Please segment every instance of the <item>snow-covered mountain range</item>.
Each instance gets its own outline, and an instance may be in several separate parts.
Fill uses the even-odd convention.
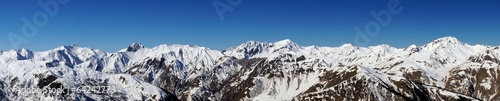
[[[147,48],[137,42],[126,48],[114,53],[109,53],[94,49],[72,45],[41,52],[36,52],[24,49],[5,51],[0,51],[0,98],[11,100],[109,100],[113,99],[144,100],[255,100],[371,100],[500,100],[500,78],[499,46],[471,45],[459,41],[453,37],[444,37],[422,46],[413,45],[402,49],[395,48],[385,44],[376,46],[364,47],[358,47],[348,44],[336,47],[301,46],[288,39],[272,43],[251,41],[221,51],[213,50],[203,47],[187,45],[162,45],[152,48]],[[58,95],[42,93],[26,93],[16,88],[59,89],[67,89],[97,86],[113,87],[113,92],[77,92],[68,89]]]

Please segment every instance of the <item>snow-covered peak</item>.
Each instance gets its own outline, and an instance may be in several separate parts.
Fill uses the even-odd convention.
[[[293,42],[289,39],[285,39],[274,43],[273,44],[277,46],[299,46],[297,44]]]
[[[160,45],[156,47],[152,48],[152,51],[155,51],[160,53],[174,51],[183,50],[181,49],[188,50],[211,50],[205,47],[201,47],[194,45],[187,45],[171,44],[163,44],[161,45]]]
[[[204,59],[212,60],[212,58],[215,59],[222,55],[223,54],[219,51],[210,49],[205,47],[201,47],[194,45],[190,45],[166,44],[162,44],[164,45],[160,45],[153,48],[143,48],[135,52],[126,52],[127,55],[134,61],[142,60],[149,57],[161,57],[170,59],[174,60],[178,59],[179,60],[190,60],[194,61]],[[142,45],[137,45],[140,46]]]
[[[27,59],[33,58],[34,54],[33,56],[33,52],[25,48],[17,50],[18,55],[18,59],[22,60]]]
[[[447,42],[456,43],[460,43],[460,41],[456,38],[451,36],[447,36],[447,37],[440,38],[434,41],[434,42],[438,41],[436,42],[442,41],[446,42],[447,40]]]
[[[451,46],[461,45],[465,45],[465,44],[461,42],[457,39],[455,37],[447,36],[449,37],[445,37],[437,39],[430,43],[423,46],[423,47],[434,48],[442,47]]]
[[[72,64],[78,64],[87,61],[99,61],[97,60],[107,56],[107,53],[103,51],[86,47],[81,47],[74,45],[71,45],[67,46],[63,46],[50,50],[42,52],[39,52],[37,53],[35,58],[38,59],[50,61],[52,60],[63,61],[68,61],[75,62]]]
[[[378,45],[371,48],[374,48],[387,49],[393,48],[387,44],[380,44],[382,45]]]
[[[274,42],[273,45],[274,47],[278,47],[282,48],[280,47],[292,49],[295,48],[299,48],[300,46],[296,44],[298,43],[292,42],[292,40],[288,39],[287,39],[279,41],[278,42]]]
[[[285,39],[280,41],[274,42],[277,43],[294,43],[289,39]]]
[[[423,50],[430,52],[434,52],[438,54],[444,54],[462,57],[466,57],[466,58],[471,55],[474,54],[476,49],[473,47],[465,43],[463,43],[457,40],[456,38],[452,37],[443,37],[445,38],[441,38],[437,39],[430,43],[423,46],[422,49]]]
[[[61,46],[57,48],[53,49],[54,50],[72,50],[80,48],[80,47],[77,46],[73,44],[74,45],[65,46]]]
[[[141,43],[134,43],[132,44],[128,47],[126,49],[127,52],[135,52],[140,49],[145,48]]]
[[[451,37],[445,37],[434,40],[433,42],[432,42],[425,45],[420,48],[415,48],[416,46],[411,46],[405,50],[407,51],[405,52],[412,51],[416,54],[411,55],[409,58],[415,59],[417,61],[423,61],[434,62],[437,63],[428,67],[437,68],[444,68],[448,69],[453,67],[467,60],[470,56],[479,52],[486,48],[485,46],[478,46],[480,45],[472,46],[461,42],[456,39],[457,38]],[[415,49],[421,49],[417,52],[414,52],[418,50]],[[413,47],[413,49],[409,48]]]
[[[419,52],[421,49],[421,47],[414,44],[413,44],[408,47],[404,49],[404,51],[411,52]]]
[[[222,51],[221,52],[226,55],[233,56],[240,58],[248,58],[256,54],[261,53],[264,49],[268,49],[266,48],[272,45],[271,44],[266,42],[264,43],[256,41],[248,41],[238,46],[229,48]]]
[[[25,48],[21,48],[23,49],[16,50],[21,53],[31,52],[31,51]]]
[[[385,53],[387,52],[392,53],[396,51],[397,49],[388,45],[389,44],[380,44],[382,45],[372,46],[368,48],[373,52],[381,52]]]
[[[355,47],[350,43],[346,43],[348,44],[344,44],[341,46],[339,47]]]
[[[285,53],[294,52],[298,52],[305,48],[301,47],[303,46],[300,46],[288,39],[284,39],[286,40],[283,40],[272,43],[263,42],[251,41],[244,43],[239,46],[235,47],[232,47],[222,51],[223,54],[231,56],[234,56],[238,58],[250,58],[255,56],[256,57],[271,57],[279,55]]]
[[[360,48],[352,45],[353,44],[348,43],[346,44],[341,45],[343,46],[338,47],[343,50],[353,50],[358,48]]]
[[[65,46],[61,46],[57,48],[47,51],[41,53],[47,53],[45,52],[52,53],[58,53],[58,51],[65,51],[72,54],[106,54],[106,52],[96,49],[94,49],[87,47],[80,47],[76,45],[72,44],[74,45]]]
[[[252,47],[262,45],[266,45],[270,44],[266,42],[264,43],[256,41],[250,41],[246,42],[236,47]]]

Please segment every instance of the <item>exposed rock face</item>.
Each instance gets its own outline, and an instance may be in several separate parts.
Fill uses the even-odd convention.
[[[460,93],[465,95],[477,97],[484,100],[500,100],[500,95],[495,92],[500,91],[500,87],[499,85],[500,81],[498,73],[500,72],[500,63],[497,57],[495,56],[499,56],[494,54],[491,52],[499,50],[486,50],[484,53],[472,56],[468,60],[468,61],[452,69],[448,78],[446,82],[446,88],[452,91]]]

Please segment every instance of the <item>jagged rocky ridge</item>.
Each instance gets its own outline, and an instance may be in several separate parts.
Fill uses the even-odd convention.
[[[203,47],[184,45],[162,45],[152,48],[145,47],[138,43],[133,44],[126,48],[115,53],[108,53],[97,50],[74,45],[70,46],[63,46],[52,50],[41,52],[34,52],[24,49],[0,52],[0,68],[5,68],[0,70],[0,97],[11,100],[34,99],[72,99],[95,100],[118,99],[155,100],[216,100],[322,100],[486,100],[500,100],[497,93],[500,89],[497,85],[500,80],[498,75],[500,63],[498,58],[500,51],[498,47],[479,45],[470,45],[463,43],[452,37],[444,37],[422,46],[412,45],[406,48],[399,49],[384,45],[365,47],[358,47],[348,44],[337,47],[300,46],[288,39],[272,43],[251,41],[220,51],[213,50]],[[120,91],[115,94],[96,94],[88,93],[72,96],[47,96],[34,95],[20,96],[10,89],[14,87],[53,87],[50,85],[62,85],[67,88],[85,85],[115,85]]]

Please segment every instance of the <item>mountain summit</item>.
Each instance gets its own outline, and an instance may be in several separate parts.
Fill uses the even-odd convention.
[[[298,45],[290,40],[288,39],[284,39],[286,40],[283,40],[272,43],[263,42],[251,41],[241,44],[242,45],[236,47],[232,47],[222,51],[222,53],[229,55],[233,55],[239,58],[263,57],[271,56],[275,56],[279,54],[290,52],[295,52],[300,51],[303,47]]]
[[[437,39],[430,43],[423,46],[424,47],[442,47],[451,46],[460,45],[464,45],[464,43],[460,42],[457,38],[449,36],[447,37],[445,37]]]
[[[140,49],[145,47],[140,43],[134,43],[132,44],[128,47],[126,49],[127,52],[135,52]]]
[[[273,43],[276,47],[277,46],[290,47],[290,48],[293,47],[297,47],[298,45],[290,40],[291,39],[286,39]]]

